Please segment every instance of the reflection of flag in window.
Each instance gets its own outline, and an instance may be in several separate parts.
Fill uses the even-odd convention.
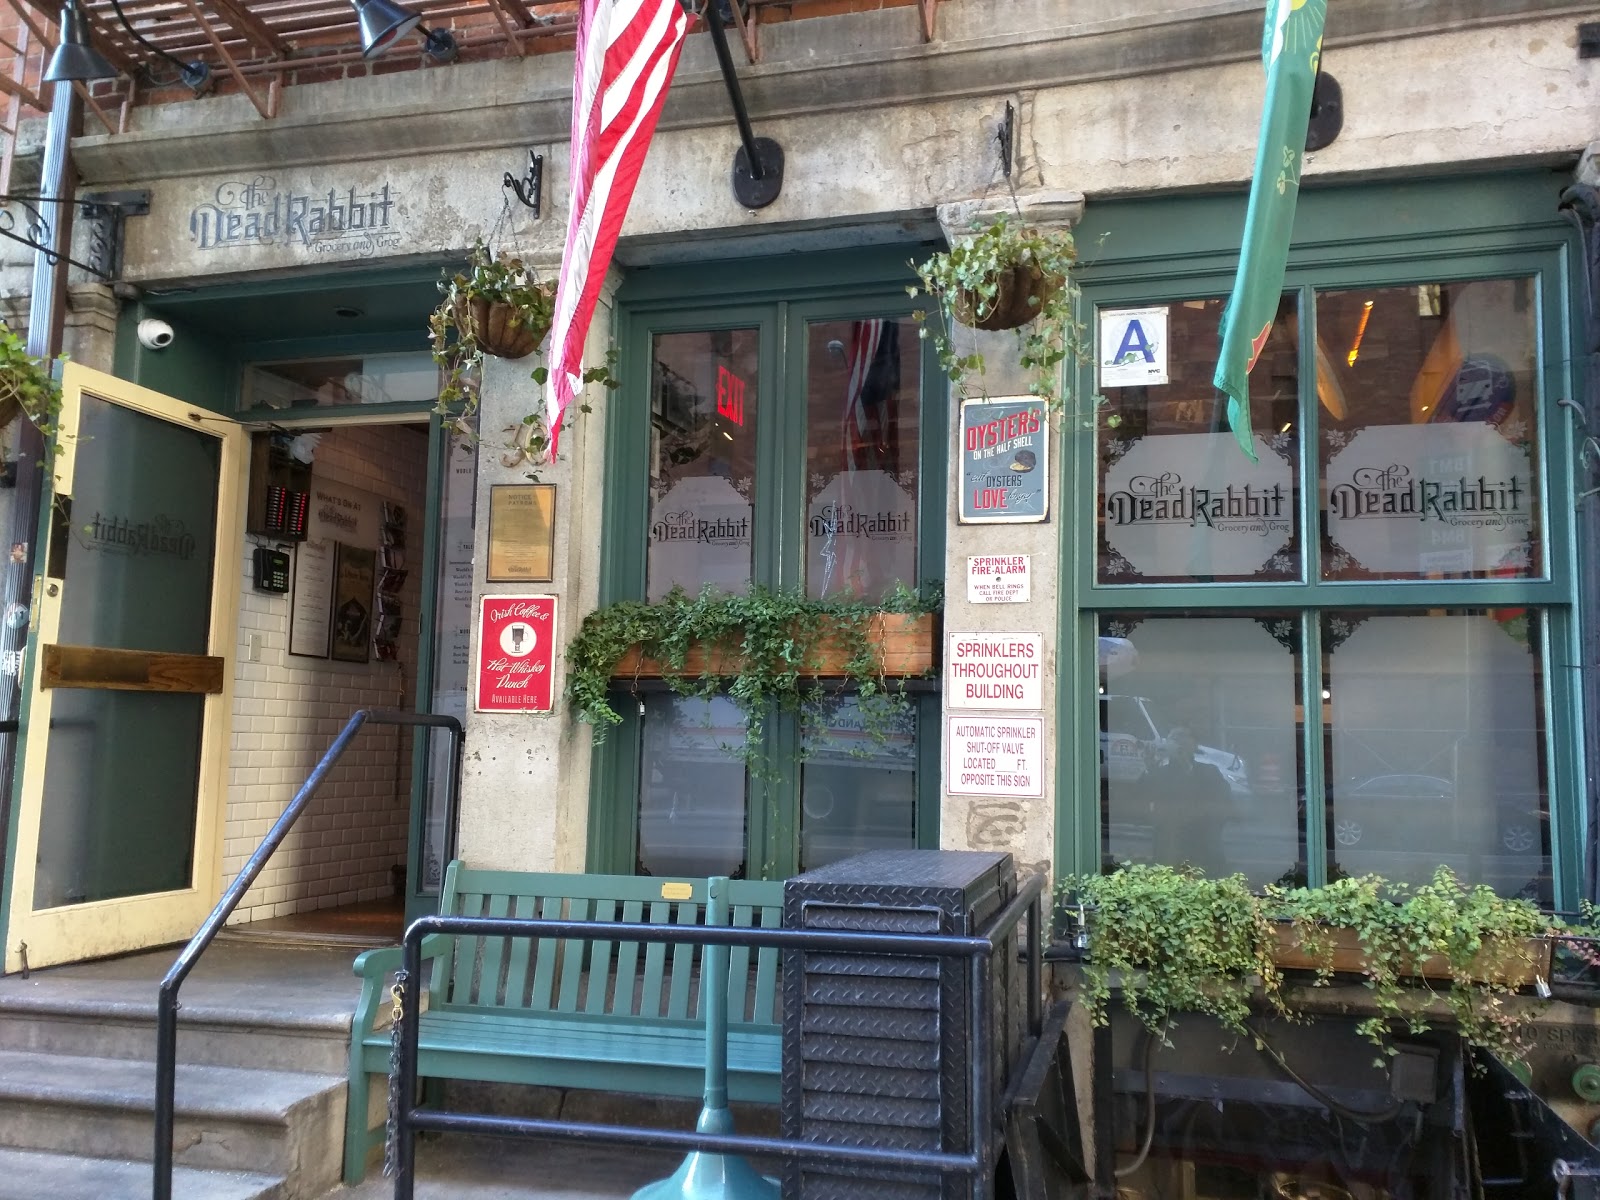
[[[853,322],[847,363],[849,371],[844,408],[843,447],[846,472],[876,467],[893,475],[898,471],[899,440],[898,435],[899,355],[898,322],[875,319]]]
[[[839,504],[822,552],[824,571],[820,595],[842,592],[865,596],[874,570],[859,544],[861,534],[848,531],[840,538],[840,527],[857,508],[855,477],[858,471],[878,470],[893,478],[899,470],[898,408],[900,383],[898,322],[871,318],[852,322],[846,364],[848,373],[842,416],[842,447],[843,469],[839,476]]]

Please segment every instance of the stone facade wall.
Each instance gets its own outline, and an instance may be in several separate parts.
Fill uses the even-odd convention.
[[[619,267],[937,236],[937,206],[964,200],[1025,205],[1037,194],[1080,193],[1091,206],[1104,197],[1244,186],[1252,166],[1261,97],[1260,0],[1203,3],[1174,0],[945,0],[935,42],[923,43],[917,8],[851,2],[827,18],[763,25],[763,61],[738,67],[756,132],[781,142],[789,160],[783,192],[770,208],[748,213],[733,198],[727,177],[738,138],[707,37],[692,36],[625,225]],[[125,278],[150,289],[279,274],[452,260],[481,236],[554,267],[565,235],[571,58],[564,51],[288,87],[279,117],[267,122],[238,94],[135,108],[130,132],[112,136],[89,127],[74,149],[86,186],[151,188],[151,215],[129,221]],[[1344,85],[1345,128],[1337,142],[1306,160],[1306,183],[1422,176],[1540,162],[1567,169],[1600,126],[1600,61],[1576,57],[1576,21],[1587,6],[1543,0],[1474,7],[1469,20],[1448,0],[1396,6],[1383,0],[1349,0],[1334,11],[1323,64]],[[582,865],[588,806],[588,734],[563,717],[470,717],[461,850],[485,865],[576,868]],[[563,460],[540,474],[559,485],[556,583],[562,631],[570,633],[597,596],[606,399],[592,395],[597,410],[566,436]],[[1045,695],[1054,694],[1059,528],[1055,523],[1008,535],[1007,546],[1033,555],[1035,600],[1004,616],[963,610],[965,558],[980,542],[951,515],[947,559],[950,628],[964,621],[1013,621],[1046,634]],[[1054,839],[1054,788],[1032,806],[988,806],[944,800],[943,844],[1011,849],[1026,863],[1048,863]],[[525,478],[526,465],[504,466],[495,440],[536,401],[524,369],[491,363],[486,379],[479,489]],[[522,171],[529,149],[545,155],[544,214],[537,221],[500,188],[503,173]],[[1001,173],[995,138],[1008,101],[1018,113],[1018,157],[1010,180]],[[315,208],[362,209],[362,226],[331,236],[309,216]],[[592,355],[607,346],[609,309],[594,324]],[[21,281],[0,256],[0,291],[16,294]]]

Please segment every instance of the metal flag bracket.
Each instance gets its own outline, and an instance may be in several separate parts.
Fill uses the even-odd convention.
[[[125,218],[149,214],[151,192],[147,190],[120,190],[83,194],[75,199],[28,194],[0,195],[0,237],[17,242],[45,255],[52,264],[62,260],[107,282],[115,280],[121,273]],[[51,248],[52,223],[44,214],[41,205],[59,205],[77,203],[80,216],[87,224],[88,262],[53,252]],[[17,232],[18,217],[9,208],[14,205],[24,210],[24,232]]]
[[[732,184],[735,197],[747,209],[758,209],[770,205],[778,196],[782,188],[785,162],[782,148],[775,140],[754,135],[730,53],[719,0],[706,0],[703,10],[711,33],[720,69],[729,94],[742,144],[735,156],[732,171]]]
[[[532,210],[533,218],[538,219],[541,215],[542,178],[544,157],[530,150],[528,154],[529,165],[523,178],[517,178],[509,171],[504,174],[503,187],[511,190],[521,203]]]

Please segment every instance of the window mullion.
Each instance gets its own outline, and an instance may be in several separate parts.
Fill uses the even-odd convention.
[[[1328,883],[1328,864],[1325,763],[1324,680],[1320,613],[1309,609],[1302,612],[1301,729],[1301,747],[1302,767],[1296,782],[1297,793],[1304,796],[1303,811],[1308,886],[1319,887]]]
[[[1321,416],[1318,386],[1317,341],[1317,319],[1314,287],[1308,283],[1298,287],[1299,324],[1300,328],[1299,363],[1301,426],[1299,442],[1300,512],[1303,581],[1313,582],[1321,579],[1322,564],[1319,450]]]

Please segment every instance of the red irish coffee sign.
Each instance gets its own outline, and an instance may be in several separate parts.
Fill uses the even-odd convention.
[[[551,712],[553,705],[553,672],[556,632],[556,597],[493,595],[482,597],[477,639],[475,705],[477,712]]]

